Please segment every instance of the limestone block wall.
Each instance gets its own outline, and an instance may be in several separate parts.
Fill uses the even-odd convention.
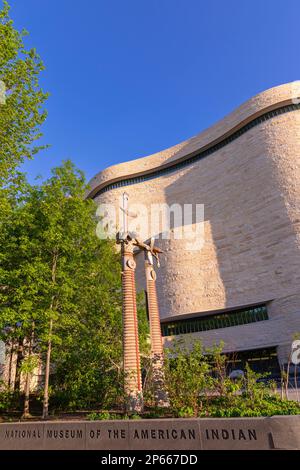
[[[187,240],[157,240],[164,251],[158,276],[157,285],[161,318],[174,318],[178,315],[204,312],[264,302],[268,302],[270,321],[196,334],[209,343],[217,339],[223,339],[228,350],[280,345],[282,351],[288,347],[294,333],[300,332],[300,107],[295,102],[295,84],[287,84],[272,89],[255,96],[217,124],[193,138],[169,149],[151,156],[114,166],[99,173],[90,183],[90,195],[99,203],[111,203],[119,206],[119,198],[125,190],[129,195],[130,201],[144,204],[149,212],[152,203],[182,204],[204,204],[204,246],[198,250],[189,250]],[[165,172],[160,171],[213,147],[215,149],[205,157]],[[137,274],[139,285],[143,289],[143,256],[137,255]],[[145,231],[144,237],[158,234]],[[118,182],[124,186],[111,187]]]

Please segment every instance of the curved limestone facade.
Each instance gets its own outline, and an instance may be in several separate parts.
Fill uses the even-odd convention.
[[[204,205],[204,219],[201,225],[203,243],[199,249],[192,248],[188,239],[176,239],[172,230],[170,239],[164,239],[150,226],[140,227],[144,238],[158,236],[157,244],[164,250],[160,268],[157,272],[157,285],[161,320],[163,324],[230,312],[251,306],[265,305],[267,309],[267,317],[259,321],[213,328],[191,332],[192,337],[199,338],[207,345],[224,340],[226,352],[275,347],[281,362],[286,362],[294,335],[300,331],[300,103],[295,82],[267,90],[252,98],[215,125],[186,141],[150,156],[113,166],[102,171],[91,180],[89,197],[94,198],[98,204],[113,204],[117,209],[124,190],[129,195],[130,207],[144,223],[140,209],[132,204],[143,204],[149,217],[154,206],[165,203],[169,206],[176,204],[183,208],[185,204]],[[137,254],[137,279],[140,289],[144,288],[143,254]],[[173,336],[168,334],[163,341],[171,341]]]

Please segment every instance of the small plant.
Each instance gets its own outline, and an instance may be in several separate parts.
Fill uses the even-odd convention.
[[[87,415],[86,418],[91,421],[106,420],[118,420],[123,419],[123,416],[119,414],[113,413],[111,413],[107,411],[102,411],[104,412],[92,412]]]
[[[187,407],[183,407],[178,410],[178,417],[181,418],[186,418],[193,417],[194,415],[194,409],[192,407],[186,406]]]
[[[17,407],[18,401],[18,394],[15,393],[8,389],[8,387],[2,382],[0,382],[0,411],[7,411],[16,407]]]
[[[89,414],[86,416],[88,420],[92,421],[103,420],[110,420],[111,418],[110,413],[105,411],[104,412],[96,413],[98,412],[93,412]]]
[[[129,419],[134,420],[138,420],[143,418],[138,414],[134,414],[136,413],[129,415]]]
[[[167,417],[170,413],[170,409],[168,408],[151,407],[150,411],[146,414],[145,418],[153,419],[157,419],[166,417],[167,414]]]
[[[278,395],[276,385],[271,381],[267,381],[269,374],[259,374],[255,372],[246,364],[245,374],[236,380],[231,379],[228,375],[228,362],[227,357],[222,351],[222,344],[209,349],[203,349],[201,343],[197,341],[188,347],[183,342],[175,344],[168,354],[165,364],[165,377],[170,400],[170,409],[166,412],[176,417],[187,418],[196,416],[203,417],[251,417],[281,415],[300,414],[300,403],[281,399]]]
[[[208,359],[205,355],[201,343],[198,341],[193,344],[192,350],[186,343],[179,342],[174,345],[172,349],[168,350],[165,361],[165,371],[166,385],[169,396],[171,407],[175,415],[179,416],[179,412],[184,414],[188,411],[188,416],[197,416],[199,409],[202,405],[202,399],[212,387],[213,380],[210,374],[211,366]]]

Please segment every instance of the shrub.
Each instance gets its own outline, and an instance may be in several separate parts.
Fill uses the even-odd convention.
[[[210,349],[203,349],[201,342],[197,341],[188,347],[182,342],[176,344],[168,352],[165,364],[165,371],[166,385],[169,395],[172,415],[176,417],[191,417],[195,416],[204,417],[250,417],[279,415],[300,414],[300,403],[281,399],[275,392],[274,384],[266,381],[268,374],[257,374],[246,364],[245,375],[236,380],[231,380],[227,373],[227,357],[222,352],[222,344]]]
[[[186,414],[187,412],[189,416],[197,416],[199,410],[202,406],[202,399],[201,394],[205,395],[211,389],[213,381],[210,373],[211,367],[207,359],[204,355],[204,351],[200,342],[195,342],[191,350],[182,343],[178,343],[171,349],[167,351],[165,362],[165,374],[166,386],[169,396],[171,406],[175,415]]]
[[[16,393],[11,391],[6,387],[4,383],[0,382],[0,411],[4,412],[18,407],[19,401],[19,395]]]
[[[103,420],[112,420],[123,419],[123,416],[118,414],[107,412],[109,411],[104,411],[102,412],[95,412],[89,413],[86,417],[87,419],[92,421]]]

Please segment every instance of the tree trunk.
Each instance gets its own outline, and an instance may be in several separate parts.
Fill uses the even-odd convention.
[[[297,366],[298,365],[294,364],[294,382],[296,393],[296,397],[298,402],[299,401],[298,386],[297,370]]]
[[[21,375],[20,366],[22,362],[23,358],[23,342],[20,340],[18,340],[17,345],[17,350],[16,369],[14,385],[14,391],[20,392],[21,380]]]
[[[49,327],[49,334],[47,350],[45,370],[44,398],[43,403],[43,412],[42,416],[44,420],[48,417],[49,397],[49,384],[50,370],[51,358],[52,342],[53,322],[53,318],[50,318]],[[52,276],[51,276],[53,287],[56,282],[56,274],[58,255],[58,251],[54,249],[52,259]],[[55,297],[53,294],[51,301],[50,308],[51,312],[54,308]]]
[[[290,366],[291,360],[291,356],[289,356],[287,366],[286,378],[285,387],[285,392],[286,398],[288,401],[289,395],[288,389],[289,383]]]
[[[25,388],[24,393],[24,405],[23,418],[27,418],[30,417],[30,393],[31,375],[31,371],[28,371],[26,374]],[[32,326],[31,336],[30,338],[28,352],[28,359],[30,360],[32,354],[34,338],[34,323],[33,321]]]
[[[14,340],[12,340],[9,354],[8,372],[7,381],[8,389],[11,390],[12,386],[12,365],[14,350]]]
[[[51,335],[52,337],[53,323],[53,319],[50,319],[49,330],[49,335],[47,351],[45,370],[45,380],[44,391],[43,410],[43,414],[42,416],[44,420],[48,417],[49,395],[49,382],[50,370],[51,356],[52,342]]]
[[[285,399],[284,398],[284,366],[282,365],[280,366],[281,374],[281,383],[280,381],[281,387],[281,400]]]
[[[24,401],[24,405],[23,418],[27,418],[30,417],[30,383],[31,373],[30,375],[27,371],[26,378],[25,388]]]

